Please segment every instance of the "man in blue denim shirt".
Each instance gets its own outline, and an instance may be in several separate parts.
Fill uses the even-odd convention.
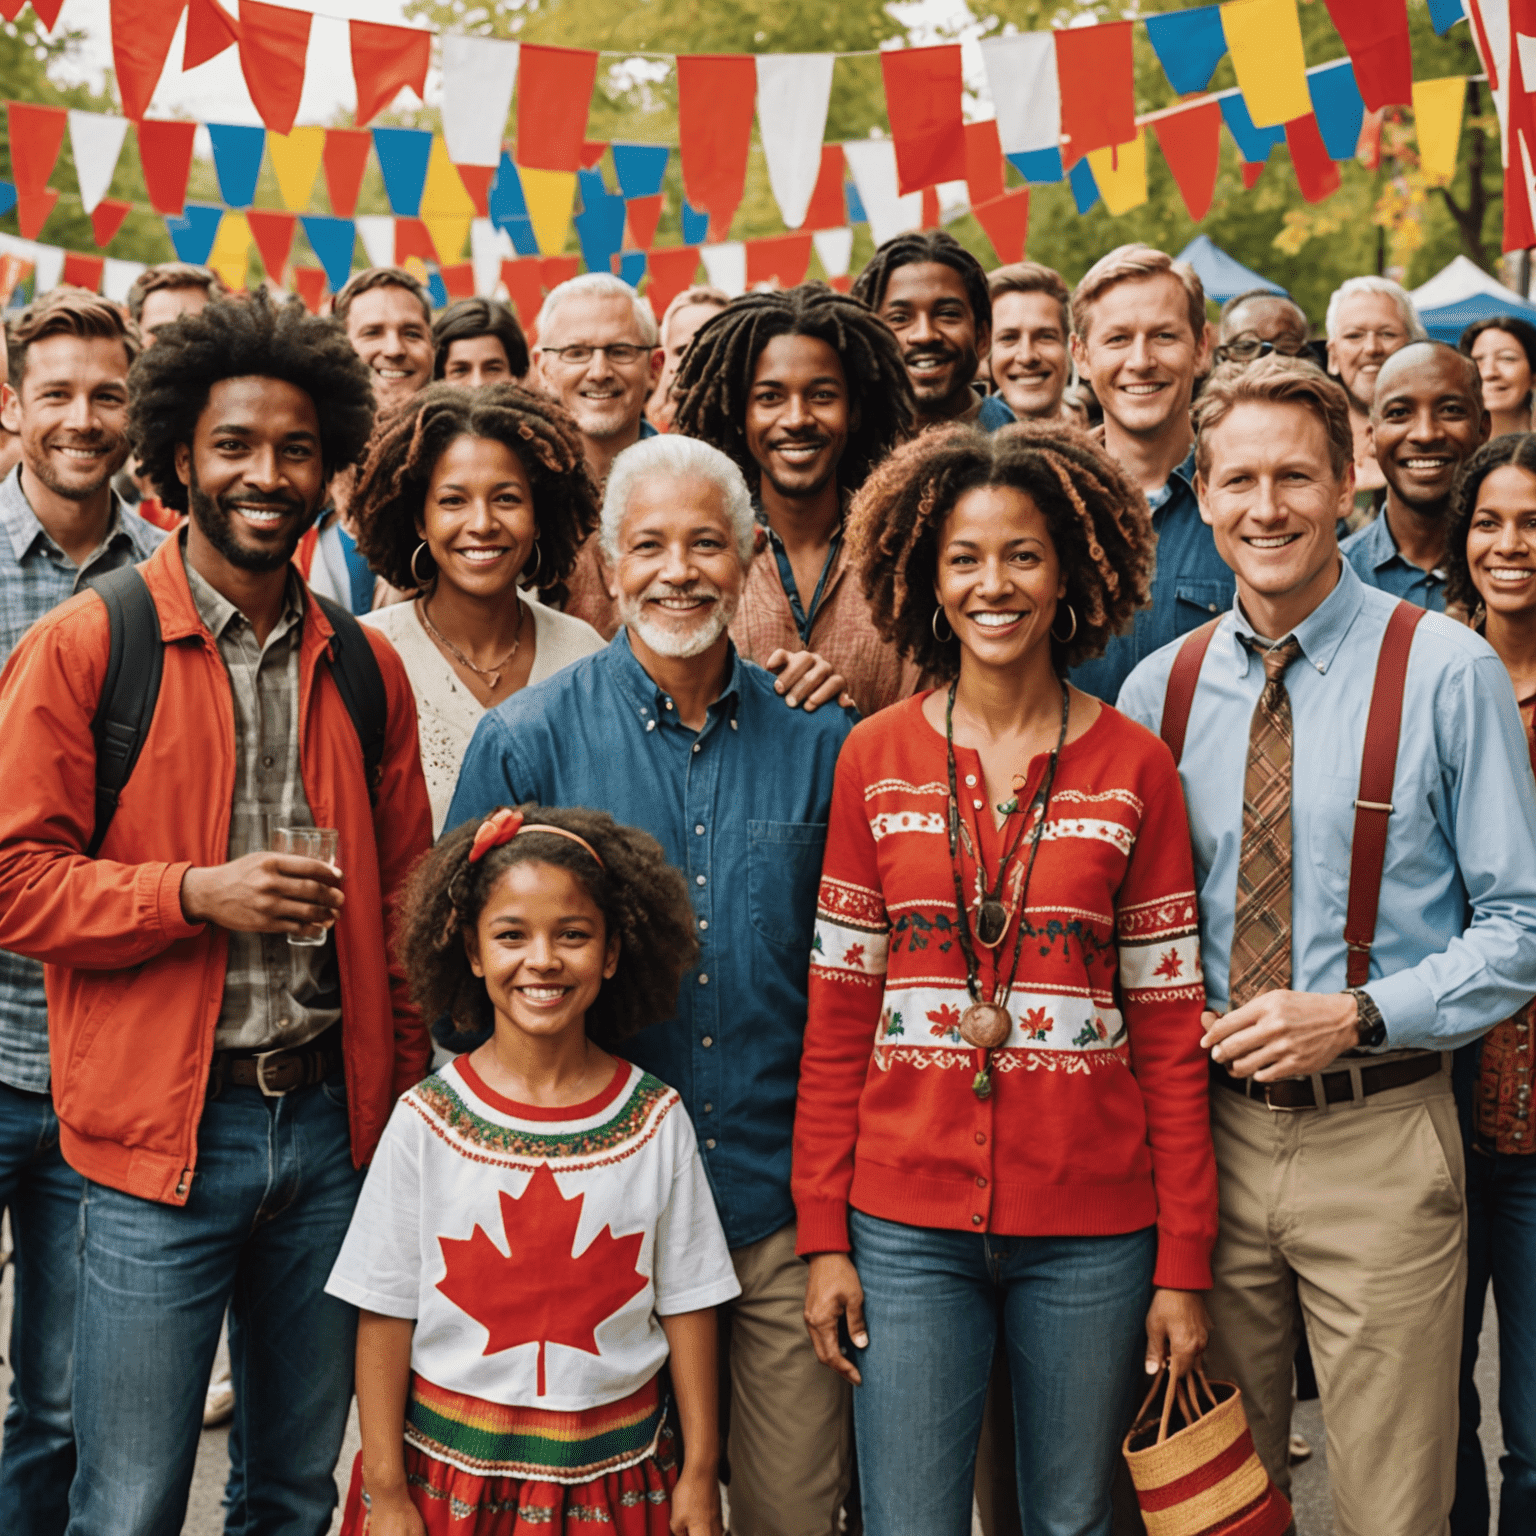
[[[727,1444],[732,1530],[740,1536],[833,1536],[848,1480],[848,1403],[842,1381],[818,1364],[803,1323],[806,1269],[795,1256],[790,1154],[815,905],[836,759],[853,721],[841,708],[787,710],[772,675],[737,657],[727,633],[754,547],[755,525],[746,482],[724,453],[693,439],[669,435],[631,447],[614,461],[600,531],[622,627],[610,645],[486,713],[466,754],[447,827],[520,802],[600,808],[653,834],[687,880],[697,919],[702,959],[684,978],[676,1013],[632,1040],[625,1054],[680,1091],[693,1122],[744,1294],[726,1309],[731,1383]]]
[[[111,478],[126,459],[127,371],[139,347],[116,307],[84,293],[68,293],[28,309],[15,324],[3,408],[4,426],[19,437],[23,462],[0,483],[0,659],[6,658],[32,623],[107,571],[146,559],[165,535],[122,506],[111,489]],[[80,1177],[63,1161],[51,1098],[47,1008],[41,964],[0,950],[0,1205],[10,1209],[15,1253],[15,1302],[9,1358],[14,1373],[0,1459],[0,1528],[10,1536],[55,1536],[65,1530],[75,1455],[71,1402]]]
[[[1142,659],[1231,606],[1235,591],[1232,573],[1218,555],[1210,529],[1203,523],[1194,490],[1194,438],[1188,415],[1195,382],[1211,350],[1203,287],[1191,268],[1146,245],[1126,245],[1108,253],[1086,273],[1072,296],[1073,354],[1080,375],[1090,383],[1104,411],[1103,445],[1146,494],[1158,539],[1150,605],[1137,613],[1130,632],[1112,639],[1102,657],[1072,669],[1072,684],[1112,704],[1127,676]]]

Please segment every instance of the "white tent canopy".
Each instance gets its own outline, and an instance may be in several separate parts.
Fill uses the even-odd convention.
[[[1420,312],[1459,303],[1474,295],[1484,295],[1517,307],[1515,313],[1522,313],[1531,302],[1499,282],[1464,255],[1457,255],[1445,268],[1410,294]]]

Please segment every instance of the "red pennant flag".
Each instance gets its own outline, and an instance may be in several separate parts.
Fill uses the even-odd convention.
[[[183,213],[187,181],[191,162],[196,123],[145,119],[139,123],[137,131],[142,171],[151,205],[161,214],[179,216]]]
[[[63,265],[62,280],[64,284],[81,288],[94,293],[99,290],[104,270],[105,258],[78,252],[66,252]]]
[[[1151,124],[1165,160],[1177,183],[1191,219],[1197,222],[1204,220],[1211,208],[1219,162],[1221,112],[1218,102],[1208,101],[1154,120]]]
[[[343,218],[354,218],[360,187],[373,137],[366,129],[327,129],[322,161],[333,215]]]
[[[1366,108],[1371,111],[1393,104],[1412,105],[1412,56],[1405,0],[1327,0],[1328,11],[1351,59],[1356,81]]]
[[[118,231],[132,205],[126,200],[103,198],[90,215],[95,242],[100,248],[108,246]]]
[[[475,280],[473,262],[465,262],[443,265],[438,268],[450,302],[475,297]]]
[[[397,217],[395,221],[395,263],[403,266],[410,257],[416,257],[425,263],[436,264],[439,258],[426,225],[420,218]]]
[[[1131,142],[1136,136],[1131,21],[1055,31],[1055,41],[1061,105],[1062,156],[1067,169],[1091,150]]]
[[[663,208],[664,199],[662,193],[645,197],[629,199],[626,204],[628,234],[634,248],[649,251],[653,246],[657,227]]]
[[[1308,114],[1285,124],[1285,133],[1299,187],[1305,199],[1313,203],[1323,201],[1340,187],[1340,173],[1325,146],[1314,114]]]
[[[455,165],[460,179],[475,206],[477,215],[483,218],[488,217],[488,195],[490,183],[497,174],[498,167],[490,166]]]
[[[963,83],[960,45],[946,45],[938,47],[884,50],[880,53],[888,113],[895,147],[900,192],[905,195],[941,182],[966,178],[966,138],[963,120]]]
[[[583,147],[598,58],[597,52],[523,44],[519,54],[517,90],[517,164],[531,168],[574,172],[583,167]]]
[[[324,270],[318,267],[301,266],[294,269],[294,281],[296,290],[308,310],[314,314],[319,314],[326,287],[326,280]]]
[[[265,4],[257,0],[240,0],[240,56],[242,71],[252,100],[267,129],[285,135],[292,131],[302,93],[312,13]]]
[[[823,145],[820,168],[802,228],[811,231],[846,226],[848,219],[844,188],[846,173],[844,152],[840,145]]]
[[[46,185],[57,159],[67,124],[67,112],[62,108],[10,101],[6,108],[13,180],[19,193],[40,192]]]
[[[936,187],[929,186],[921,189],[921,227],[926,230],[938,229],[940,225],[940,209]]]
[[[538,258],[540,267],[541,280],[546,290],[550,290],[578,275],[580,263],[576,256],[555,256]]]
[[[1001,263],[1010,264],[1024,260],[1029,218],[1029,189],[1025,187],[973,205],[972,212],[990,240]]]
[[[710,232],[717,241],[726,238],[744,189],[756,94],[756,61],[749,55],[696,55],[677,57],[679,143],[684,192],[690,206],[710,214]]]
[[[595,168],[608,148],[608,141],[583,141],[580,152],[581,160],[581,168],[589,170]]]
[[[183,8],[173,0],[109,0],[115,74],[125,115],[135,122],[143,118],[164,67]]]
[[[851,274],[843,274],[836,276],[830,276],[827,281],[830,287],[835,291],[846,294],[851,292],[853,278]]]
[[[59,192],[47,187],[31,192],[18,192],[16,212],[20,232],[23,238],[34,239],[41,231],[59,198]]]
[[[51,31],[55,25],[64,0],[32,0],[34,14],[42,23],[45,31]],[[23,8],[22,0],[12,0],[12,4],[0,5],[0,13],[8,20],[15,20]]]
[[[280,284],[287,267],[296,225],[296,215],[287,211],[251,210],[245,214],[252,238],[261,256],[267,275]]]
[[[360,127],[389,106],[402,86],[408,86],[420,97],[424,97],[426,78],[430,62],[431,31],[354,20],[349,23],[351,56],[358,101],[355,120]]]
[[[699,265],[699,250],[692,246],[654,250],[649,254],[647,264],[648,276],[647,297],[659,322],[673,298],[687,289],[694,281]]]
[[[809,266],[812,248],[811,232],[796,232],[778,236],[746,241],[746,282],[749,288],[775,280],[780,288],[791,288],[804,281]]]
[[[1242,162],[1240,168],[1245,189],[1251,190],[1255,186],[1267,163],[1267,162]]]
[[[965,125],[967,179],[970,202],[973,206],[1003,195],[1006,189],[999,137],[995,119]]]
[[[542,303],[543,287],[540,269],[540,258],[527,257],[516,260],[502,260],[500,269],[501,280],[507,291],[509,300],[516,310],[526,335],[532,340],[535,333],[535,321]]]
[[[216,0],[190,0],[182,65],[184,73],[220,55],[240,40],[239,23],[224,11]]]

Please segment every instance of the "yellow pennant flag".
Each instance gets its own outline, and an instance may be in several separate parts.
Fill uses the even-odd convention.
[[[1222,24],[1238,83],[1255,127],[1272,127],[1309,114],[1313,109],[1305,75],[1306,62],[1295,0],[1229,0],[1220,7]]]
[[[1447,77],[1413,82],[1413,103],[1421,166],[1425,175],[1437,182],[1450,182],[1456,169],[1467,81],[1462,77]]]
[[[440,264],[446,265],[458,262],[463,252],[472,221],[469,215],[448,215],[427,213],[424,208],[421,217],[431,239]]]
[[[231,290],[237,292],[245,289],[251,236],[245,213],[231,210],[226,212],[221,222],[208,263]]]
[[[420,216],[427,228],[440,262],[445,264],[456,263],[462,255],[476,208],[449,156],[443,136],[434,134],[420,207]]]
[[[285,210],[301,213],[307,210],[324,151],[325,131],[323,127],[308,126],[296,128],[287,136],[268,131],[267,146]]]
[[[574,172],[556,171],[519,167],[519,174],[532,228],[541,254],[546,256],[559,255],[563,250],[568,236],[576,192],[577,178]]]
[[[1118,216],[1148,201],[1146,130],[1142,128],[1133,141],[1089,152],[1087,158],[1107,211],[1113,216]]]

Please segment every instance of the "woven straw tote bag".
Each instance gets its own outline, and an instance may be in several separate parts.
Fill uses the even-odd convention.
[[[1237,1385],[1204,1377],[1167,1380],[1160,1418],[1148,1415],[1167,1369],[1153,1382],[1123,1446],[1148,1536],[1282,1536],[1291,1528],[1292,1510],[1286,1498],[1272,1482],[1256,1454]],[[1201,1407],[1202,1390],[1209,1407]]]

